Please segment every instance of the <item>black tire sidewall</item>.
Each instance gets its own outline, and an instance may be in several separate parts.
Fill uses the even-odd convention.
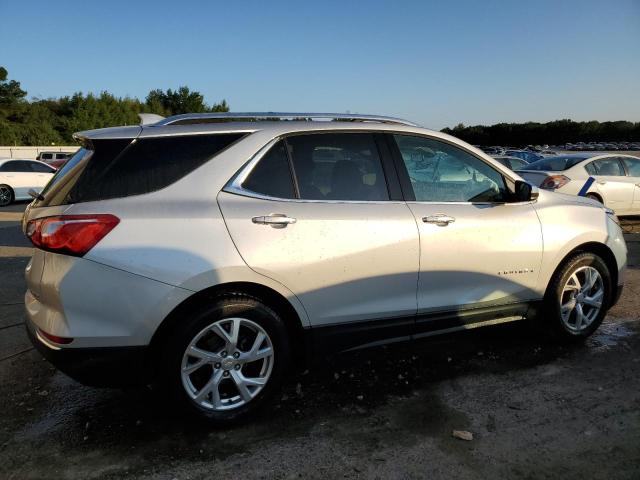
[[[545,297],[546,309],[546,315],[551,324],[554,333],[562,339],[570,341],[579,341],[588,337],[599,327],[603,320],[611,303],[612,287],[612,279],[609,269],[603,259],[594,253],[578,253],[567,259],[556,273]],[[564,288],[570,276],[579,268],[584,266],[591,266],[599,272],[602,278],[605,291],[601,308],[598,315],[587,329],[577,332],[568,329],[562,321],[561,316],[560,299]]]
[[[0,188],[3,187],[5,187],[9,189],[10,193],[10,197],[8,203],[4,204],[0,204],[0,207],[5,207],[10,205],[15,199],[15,194],[12,188],[8,185],[4,184],[0,184]]]
[[[250,297],[236,296],[217,298],[210,306],[196,310],[190,317],[179,323],[166,340],[163,357],[164,363],[162,383],[166,385],[173,401],[185,411],[206,419],[214,425],[228,425],[240,422],[248,418],[261,408],[280,389],[291,358],[291,352],[285,324],[276,313],[258,300]],[[237,408],[226,411],[211,411],[195,404],[188,396],[182,384],[181,369],[183,355],[187,346],[196,335],[208,326],[219,320],[231,317],[239,317],[251,320],[261,326],[270,337],[274,351],[274,364],[267,384],[257,396],[248,403]]]

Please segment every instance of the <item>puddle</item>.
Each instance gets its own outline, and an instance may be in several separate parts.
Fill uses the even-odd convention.
[[[592,336],[588,339],[586,344],[591,348],[600,349],[608,349],[617,345],[626,338],[630,337],[636,334],[636,332],[624,324],[617,321],[616,323],[608,322],[604,322]]]

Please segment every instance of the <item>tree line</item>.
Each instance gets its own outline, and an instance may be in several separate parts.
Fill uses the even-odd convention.
[[[489,126],[466,126],[460,124],[453,128],[446,128],[441,131],[457,137],[475,145],[494,145],[519,147],[529,145],[562,145],[566,143],[589,142],[633,142],[640,141],[640,122],[618,121],[599,122],[595,121],[577,122],[567,119],[542,123],[531,122],[523,123],[501,123]]]
[[[166,90],[156,89],[149,92],[144,101],[135,98],[117,97],[105,91],[98,95],[78,93],[58,98],[27,100],[27,92],[21,88],[20,82],[8,79],[8,72],[4,67],[0,67],[0,145],[9,146],[34,145],[63,145],[76,144],[71,135],[78,131],[120,125],[135,125],[139,123],[138,113],[154,113],[166,116],[183,113],[226,112],[230,110],[226,100],[210,105],[206,103],[202,94],[183,85],[176,90]]]
[[[78,93],[58,98],[27,100],[27,92],[21,88],[20,82],[8,79],[8,71],[0,66],[0,146],[73,144],[72,134],[78,131],[113,126],[139,124],[138,113],[154,113],[166,116],[183,113],[228,112],[230,107],[225,100],[211,105],[206,103],[202,94],[183,85],[176,90],[155,89],[149,92],[144,101],[135,98],[117,97],[105,91],[98,95]],[[530,122],[524,123],[501,123],[489,126],[465,126],[461,124],[443,131],[476,145],[492,145],[517,146],[550,144],[555,145],[571,142],[640,141],[640,122],[619,121],[607,122],[590,121],[581,123],[567,119],[543,123]]]

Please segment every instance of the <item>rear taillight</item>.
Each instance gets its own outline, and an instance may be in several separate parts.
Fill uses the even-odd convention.
[[[46,217],[31,220],[27,223],[26,235],[37,248],[53,252],[75,256],[83,256],[113,229],[119,222],[118,218],[109,214],[85,214],[81,215],[65,215]]]
[[[569,178],[563,175],[553,175],[545,178],[543,182],[540,184],[540,188],[546,189],[550,189],[552,190],[560,188],[568,183],[570,180]]]

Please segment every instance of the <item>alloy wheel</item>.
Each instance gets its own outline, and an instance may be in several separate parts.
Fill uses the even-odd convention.
[[[597,317],[602,307],[605,291],[603,279],[598,270],[590,266],[584,266],[575,270],[568,279],[563,289],[560,300],[561,319],[566,328],[572,332],[579,333],[587,329]]]
[[[268,333],[258,324],[246,318],[226,318],[215,322],[202,330],[189,343],[183,355],[181,366],[181,377],[183,386],[189,397],[199,406],[211,411],[220,411],[238,408],[248,403],[262,391],[267,383],[272,372],[274,360],[274,348]]]
[[[0,186],[0,206],[5,206],[10,204],[12,196],[11,190],[8,187],[4,186]]]

